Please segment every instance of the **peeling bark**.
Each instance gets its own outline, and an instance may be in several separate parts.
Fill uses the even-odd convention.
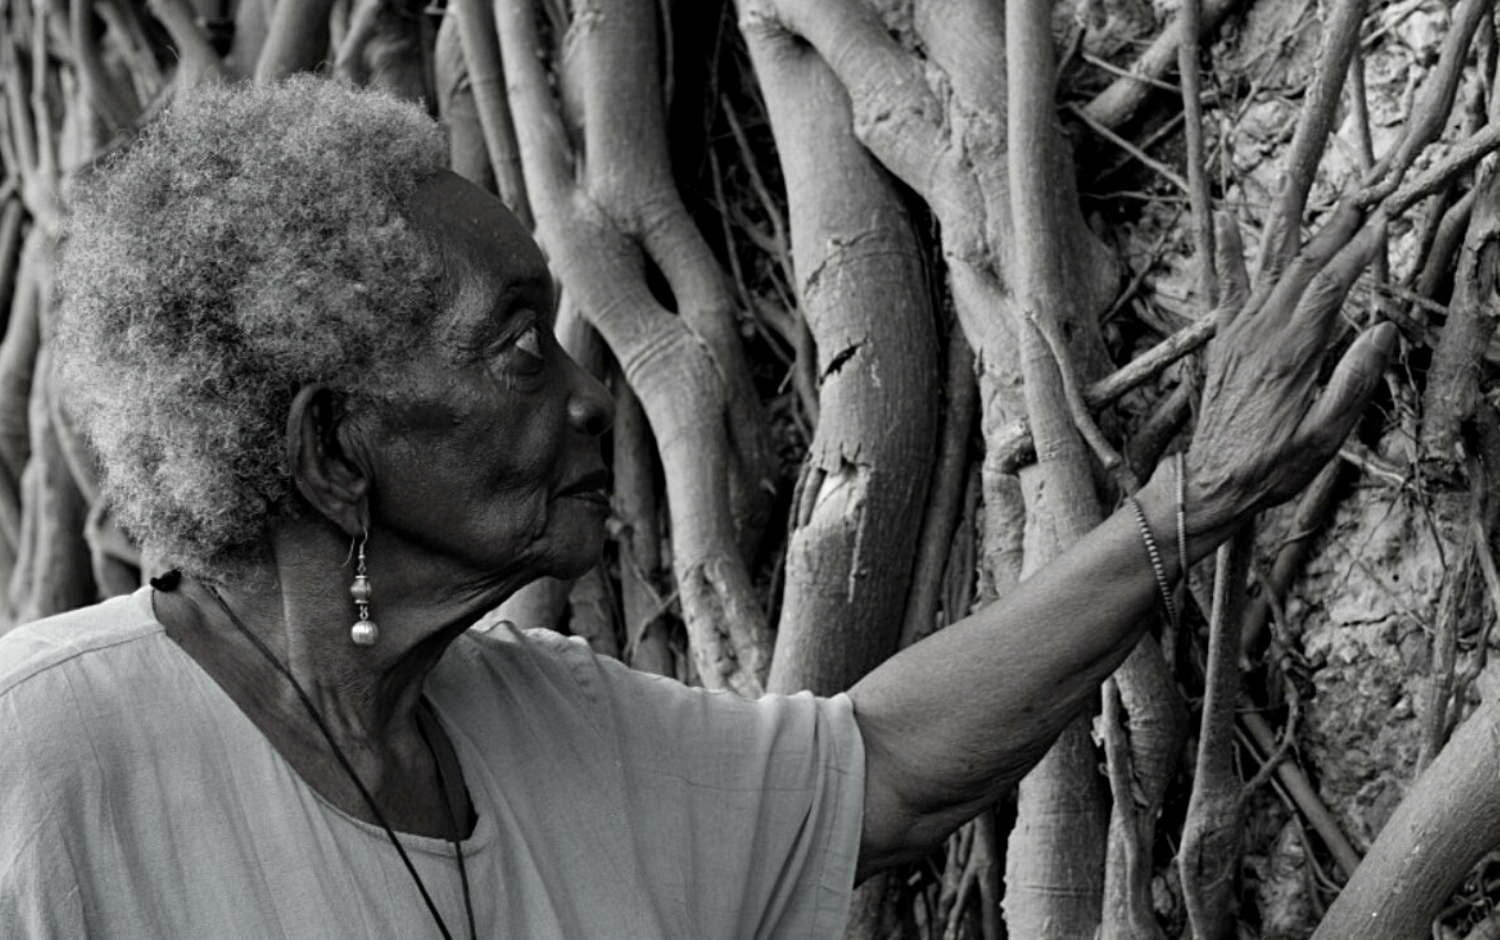
[[[820,420],[793,510],[786,565],[786,585],[770,688],[779,692],[808,688],[824,694],[841,691],[896,649],[915,547],[911,534],[920,527],[934,445],[937,356],[933,314],[919,246],[895,188],[852,134],[850,110],[834,76],[814,51],[764,21],[746,36],[762,82],[786,180],[799,302],[818,348]]]

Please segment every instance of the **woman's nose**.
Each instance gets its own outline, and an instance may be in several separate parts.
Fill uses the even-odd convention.
[[[591,436],[600,436],[612,427],[614,403],[612,396],[606,387],[569,356],[569,367],[571,374],[571,391],[568,407],[569,419],[573,426]]]

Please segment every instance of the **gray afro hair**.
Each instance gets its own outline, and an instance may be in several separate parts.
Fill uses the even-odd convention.
[[[435,244],[408,224],[403,211],[415,187],[447,164],[441,129],[415,106],[306,76],[275,84],[208,87],[185,95],[131,147],[81,180],[72,195],[59,272],[61,312],[54,340],[66,402],[97,449],[105,494],[122,525],[154,556],[194,574],[223,580],[247,574],[263,560],[270,524],[305,511],[288,474],[283,444],[288,406],[301,385],[318,380],[354,400],[375,400],[413,353],[432,344],[423,325],[442,300],[442,264]]]

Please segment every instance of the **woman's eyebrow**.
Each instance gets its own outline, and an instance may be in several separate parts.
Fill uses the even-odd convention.
[[[492,298],[482,299],[469,292],[461,293],[455,304],[454,315],[449,327],[453,347],[468,353],[484,352],[497,343],[519,333],[532,323],[540,322],[550,328],[556,316],[552,279],[548,272],[511,281]],[[522,311],[529,311],[532,316],[517,316]]]

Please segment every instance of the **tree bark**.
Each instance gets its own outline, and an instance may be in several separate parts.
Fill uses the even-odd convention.
[[[1313,940],[1329,940],[1357,936],[1365,940],[1404,940],[1429,934],[1434,917],[1475,863],[1500,843],[1500,786],[1496,786],[1496,767],[1500,765],[1500,697],[1485,702],[1459,729],[1431,766],[1418,778],[1314,933]]]
[[[1233,935],[1236,918],[1235,891],[1241,851],[1242,784],[1234,760],[1234,720],[1240,693],[1239,650],[1254,529],[1248,527],[1218,551],[1203,708],[1192,794],[1184,826],[1178,863],[1190,925],[1195,940],[1227,940]]]
[[[752,402],[730,403],[734,360],[722,344],[732,332],[717,324],[706,337],[696,329],[732,310],[721,276],[666,185],[669,175],[651,161],[666,159],[660,140],[645,153],[614,166],[603,155],[625,156],[662,133],[654,38],[643,33],[648,16],[637,0],[603,4],[577,41],[597,51],[599,61],[581,56],[590,69],[585,100],[588,140],[583,154],[571,149],[549,83],[534,52],[540,45],[531,5],[516,0],[499,5],[501,48],[527,186],[538,221],[537,233],[563,285],[612,348],[627,380],[641,399],[661,449],[673,525],[674,569],[701,681],[754,696],[762,691],[770,660],[771,636],[739,549],[734,521],[721,511],[729,501],[732,473],[743,472],[755,428],[730,429]],[[682,317],[674,316],[655,299],[644,278],[647,257],[666,275]],[[629,85],[614,80],[619,73],[650,77]]]
[[[1481,364],[1497,325],[1496,296],[1500,281],[1500,176],[1491,164],[1483,170],[1476,186],[1474,207],[1455,277],[1454,295],[1448,319],[1435,350],[1423,402],[1422,444],[1428,455],[1455,465],[1460,462],[1459,448],[1461,423],[1470,418],[1479,404]]]
[[[793,505],[783,606],[769,689],[784,692],[807,688],[827,695],[842,690],[896,650],[934,448],[937,359],[934,319],[921,253],[897,191],[852,133],[848,103],[834,76],[814,51],[762,19],[746,31],[749,48],[762,83],[786,181],[799,302],[818,346],[819,401],[823,412]]]

